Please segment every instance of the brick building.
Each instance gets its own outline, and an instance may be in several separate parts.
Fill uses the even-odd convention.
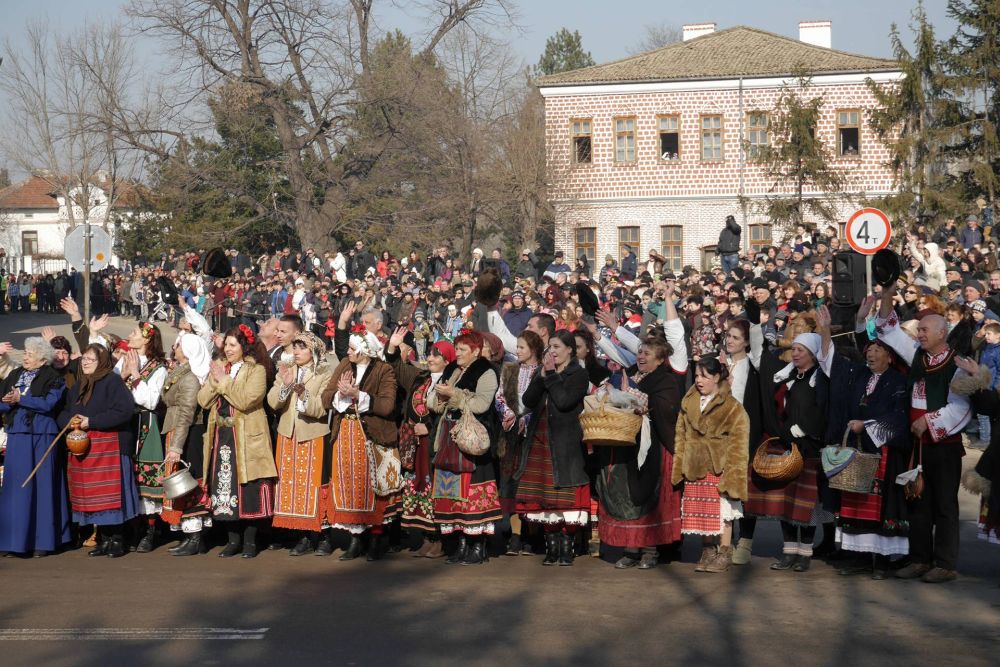
[[[834,154],[833,164],[842,171],[848,185],[836,203],[843,224],[862,197],[885,195],[894,189],[888,151],[867,125],[867,111],[876,105],[865,79],[891,85],[903,76],[895,61],[852,54],[832,49],[830,21],[800,22],[800,40],[741,26],[715,32],[715,24],[684,25],[684,41],[630,58],[540,78],[537,82],[545,103],[546,157],[550,199],[555,207],[556,247],[577,257],[585,253],[597,267],[608,253],[620,259],[625,243],[636,249],[641,262],[653,248],[668,258],[675,271],[685,264],[706,265],[714,258],[714,248],[726,214],[734,214],[743,227],[743,247],[748,250],[782,241],[785,231],[774,227],[754,208],[768,193],[783,191],[753,157],[754,146],[769,142],[768,118],[784,85],[797,86],[796,72],[811,72],[811,84],[802,95],[823,95],[824,103],[817,133]]]

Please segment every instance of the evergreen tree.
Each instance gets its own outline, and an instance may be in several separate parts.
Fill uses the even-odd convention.
[[[769,194],[765,198],[761,212],[776,224],[788,228],[803,223],[807,213],[833,223],[838,218],[834,196],[843,188],[843,179],[838,171],[830,166],[831,154],[824,142],[817,136],[816,129],[824,100],[820,95],[807,97],[801,93],[810,89],[810,77],[805,74],[798,74],[798,90],[786,85],[781,91],[769,119],[771,138],[769,146],[759,148],[758,159],[773,182]]]
[[[870,203],[911,224],[930,220],[939,215],[954,216],[962,211],[963,189],[950,180],[942,167],[950,136],[948,127],[960,121],[960,111],[954,99],[947,94],[940,46],[921,2],[914,11],[911,26],[915,39],[915,50],[911,53],[905,46],[896,25],[892,26],[890,39],[895,59],[899,62],[905,77],[897,83],[880,85],[869,79],[867,83],[879,105],[869,111],[869,125],[890,150],[889,165],[894,172],[898,193]]]
[[[582,39],[578,31],[571,32],[564,28],[547,40],[544,51],[535,69],[537,75],[549,75],[594,65],[595,63],[590,53],[583,50]]]
[[[954,98],[961,101],[966,122],[956,126],[960,141],[957,145],[956,157],[959,164],[969,165],[964,175],[973,196],[983,194],[991,208],[995,210],[997,189],[1000,184],[1000,139],[998,132],[1000,123],[1000,0],[948,0],[948,14],[960,24],[955,35],[946,42],[949,75],[948,86]]]

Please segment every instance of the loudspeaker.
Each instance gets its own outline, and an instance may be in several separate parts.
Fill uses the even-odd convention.
[[[837,252],[833,258],[832,287],[832,300],[835,305],[842,306],[858,306],[863,301],[867,294],[867,285],[866,262],[865,256],[853,251]]]

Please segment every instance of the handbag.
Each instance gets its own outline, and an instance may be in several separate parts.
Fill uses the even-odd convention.
[[[456,394],[459,404],[458,408],[461,412],[461,416],[451,430],[450,436],[460,451],[467,456],[481,456],[490,450],[490,439],[486,427],[478,421],[468,406],[468,400],[463,393]]]
[[[825,470],[828,458],[836,458],[845,453],[851,454],[850,459],[837,471],[828,473],[829,487],[841,491],[857,493],[870,493],[879,466],[881,462],[881,454],[870,454],[848,446],[847,442],[850,432],[849,426],[845,431],[840,447],[825,447],[823,453],[823,464]],[[830,453],[826,450],[837,450]]]
[[[397,449],[375,443],[364,434],[363,422],[355,404],[354,409],[358,419],[358,425],[364,436],[366,449],[369,461],[369,473],[374,491],[376,496],[389,496],[402,490],[405,482],[403,477],[400,457]]]
[[[918,443],[917,470],[916,478],[912,481],[908,482],[904,485],[904,495],[907,500],[913,501],[921,498],[925,485],[922,468],[922,442]],[[912,471],[914,464],[914,456],[915,452],[911,452],[910,465]]]
[[[407,470],[413,470],[415,465],[415,458],[419,437],[415,431],[415,425],[408,420],[404,420],[400,426],[399,431],[399,444],[398,451],[402,467]]]

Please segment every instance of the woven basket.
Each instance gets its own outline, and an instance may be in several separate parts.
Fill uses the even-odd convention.
[[[591,445],[608,446],[637,446],[636,437],[642,426],[642,416],[631,411],[607,405],[603,399],[598,409],[581,413],[580,420],[583,431],[583,441]]]
[[[881,455],[866,453],[857,450],[855,456],[842,471],[829,478],[829,488],[841,491],[866,494],[871,492],[874,479],[881,461]],[[847,441],[850,431],[848,427],[843,437],[840,449],[848,448]]]
[[[776,436],[763,441],[756,451],[752,463],[753,470],[762,478],[772,481],[790,481],[798,477],[804,467],[804,461],[797,444],[793,442],[790,450],[777,455],[768,452],[769,443],[780,440]]]

